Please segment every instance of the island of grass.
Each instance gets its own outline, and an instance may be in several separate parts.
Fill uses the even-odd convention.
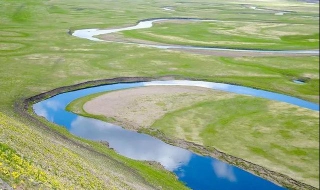
[[[286,175],[292,178],[318,188],[319,178],[319,117],[318,112],[284,103],[258,98],[228,93],[197,87],[171,86],[150,86],[90,95],[76,100],[67,106],[68,110],[83,116],[96,118],[117,124],[126,128],[148,133],[157,136],[154,130],[158,130],[169,138],[182,140],[195,143],[209,149],[215,148],[225,153],[241,158],[269,169]]]

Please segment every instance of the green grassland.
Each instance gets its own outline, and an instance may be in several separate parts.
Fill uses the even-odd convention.
[[[115,123],[117,121],[112,118],[108,118],[102,115],[97,115],[91,114],[87,112],[83,109],[83,105],[87,102],[91,100],[104,94],[106,93],[104,92],[100,92],[102,93],[97,93],[86,96],[80,98],[75,100],[68,104],[65,110],[75,113],[79,115],[91,118],[94,118],[103,121],[111,123]]]
[[[26,98],[58,87],[91,80],[124,76],[149,76],[180,75],[186,77],[200,78],[211,81],[234,83],[284,93],[319,103],[319,57],[271,57],[249,58],[225,58],[192,54],[112,43],[99,43],[73,37],[68,34],[69,29],[92,28],[96,27],[103,28],[133,24],[138,20],[148,18],[177,16],[206,18],[209,14],[220,20],[237,21],[253,19],[258,20],[280,21],[286,23],[295,23],[300,22],[311,25],[315,22],[313,17],[301,17],[301,15],[310,16],[317,12],[319,6],[293,1],[274,2],[272,8],[279,8],[289,7],[298,12],[292,17],[278,17],[273,14],[257,14],[255,10],[245,10],[245,14],[236,14],[244,8],[236,2],[209,3],[205,1],[186,1],[179,3],[168,0],[163,1],[123,0],[118,1],[100,0],[87,1],[83,0],[72,0],[68,1],[58,0],[45,1],[35,0],[1,0],[0,5],[0,103],[1,120],[0,129],[1,157],[0,161],[4,169],[0,171],[0,177],[13,186],[27,188],[54,188],[89,189],[92,184],[102,188],[157,188],[160,184],[166,189],[178,189],[182,188],[173,175],[144,163],[128,160],[99,144],[74,137],[61,127],[53,125],[41,119],[52,131],[43,130],[38,124],[23,118],[13,110],[14,104]],[[291,79],[309,77],[307,82],[304,86],[293,83]],[[171,13],[160,8],[169,5],[177,6],[177,11]],[[111,165],[115,162],[120,163],[122,169],[118,171]],[[22,175],[21,167],[25,170],[24,166],[33,168]],[[250,1],[252,3],[267,6],[264,2]],[[55,136],[56,132],[65,137]],[[17,161],[7,159],[16,157]],[[66,164],[65,156],[70,159]],[[81,186],[83,177],[86,182]],[[83,146],[87,148],[76,145],[74,141]],[[97,155],[92,152],[102,153]]]
[[[156,23],[155,26],[149,29],[126,31],[122,32],[123,37],[134,38],[150,41],[171,44],[200,46],[230,48],[249,49],[284,50],[307,49],[319,49],[319,13],[315,8],[318,6],[309,7],[309,5],[302,6],[291,2],[274,2],[266,1],[257,4],[256,6],[255,2],[250,2],[223,4],[208,3],[203,7],[194,6],[193,9],[204,11],[212,10],[211,14],[207,14],[205,18],[212,19],[216,21],[198,22],[192,22]],[[255,6],[263,10],[254,10],[243,6]],[[282,11],[291,11],[280,16],[274,14]],[[181,11],[180,6],[176,4],[176,10],[175,15]],[[195,18],[204,18],[198,16]],[[227,10],[225,6],[229,6]],[[172,7],[175,8],[174,4]]]
[[[128,38],[133,38],[169,44],[187,45],[213,47],[247,49],[283,50],[308,49],[319,49],[319,26],[315,22],[311,24],[274,23],[264,22],[242,22],[234,21],[230,22],[226,21],[207,21],[205,22],[191,22],[159,23],[147,30],[140,30],[124,31],[123,35]]]
[[[155,128],[160,130],[172,138],[177,138],[196,143],[208,147],[214,147],[229,154],[239,157],[270,169],[287,175],[314,186],[318,186],[319,180],[319,117],[317,112],[299,108],[257,98],[247,97],[236,98],[216,101],[212,100],[201,102],[167,114],[162,118],[154,123],[150,128]]]

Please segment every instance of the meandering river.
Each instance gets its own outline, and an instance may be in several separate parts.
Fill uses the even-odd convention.
[[[33,106],[34,110],[38,115],[46,118],[50,121],[65,127],[72,133],[76,135],[87,139],[99,141],[107,141],[110,147],[120,154],[133,159],[141,160],[156,161],[162,164],[166,169],[175,173],[181,181],[191,188],[197,190],[224,189],[283,189],[282,187],[236,167],[210,157],[198,155],[184,149],[167,144],[151,136],[124,129],[118,126],[94,119],[84,117],[65,111],[65,107],[72,101],[81,97],[100,92],[105,92],[115,90],[154,85],[174,85],[195,86],[208,88],[241,94],[255,96],[288,103],[314,110],[319,110],[319,105],[296,98],[280,94],[250,88],[227,84],[199,81],[173,80],[175,81],[161,81],[128,83],[122,83],[89,88],[65,93],[61,94],[40,102]]]
[[[74,36],[94,41],[106,41],[95,37],[95,36],[120,32],[122,31],[142,29],[151,28],[155,22],[160,22],[168,20],[188,20],[192,21],[211,22],[222,22],[217,20],[200,19],[190,18],[157,18],[153,19],[148,19],[140,21],[134,26],[120,28],[114,29],[86,29],[76,30],[71,34]],[[257,50],[237,49],[227,48],[205,47],[196,46],[170,45],[155,45],[143,43],[118,42],[116,43],[132,44],[163,49],[177,49],[200,50],[210,50],[215,51],[238,52],[261,53],[284,54],[297,54],[304,55],[302,54],[313,55],[319,55],[319,50]]]

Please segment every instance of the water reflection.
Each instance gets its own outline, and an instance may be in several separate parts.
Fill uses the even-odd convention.
[[[60,110],[58,109],[62,109],[64,108],[63,104],[58,101],[54,100],[47,100],[45,103],[45,105],[46,107],[51,109],[55,111]]]
[[[300,84],[304,84],[306,83],[300,80],[293,80],[294,83]]]
[[[140,160],[156,161],[162,164],[167,170],[172,171],[183,165],[188,164],[191,156],[191,152],[180,148],[169,145],[157,139],[147,135],[138,133],[133,131],[126,130],[118,126],[92,119],[82,117],[78,116],[71,124],[70,132],[76,135],[87,139],[107,141],[111,147],[115,149],[120,154],[133,159]]]
[[[35,104],[33,107],[33,108],[35,111],[37,115],[44,117],[48,120],[52,122],[53,122],[53,116],[49,116],[47,109],[44,107],[44,103],[37,103],[39,104]]]
[[[212,166],[215,173],[219,178],[223,178],[229,180],[231,182],[236,182],[237,180],[233,170],[233,167],[223,162],[218,161],[214,160],[212,162]]]

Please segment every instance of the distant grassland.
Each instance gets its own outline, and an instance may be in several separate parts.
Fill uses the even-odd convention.
[[[194,18],[204,18],[218,20],[210,22],[183,22],[175,21],[174,23],[166,22],[155,25],[149,29],[127,31],[121,32],[125,37],[170,44],[200,46],[230,48],[251,49],[280,50],[319,49],[319,4],[313,5],[301,2],[293,1],[238,1],[236,2],[209,2],[197,3],[185,2],[170,4],[174,11],[169,14],[179,17],[188,17],[188,14],[182,16],[178,14],[188,9],[195,12]],[[283,11],[285,15],[274,15]],[[255,9],[249,8],[254,6]]]
[[[123,158],[98,143],[78,139],[70,134],[63,128],[41,120],[55,131],[67,138],[57,138],[54,133],[45,131],[36,123],[28,121],[15,112],[13,108],[16,102],[39,93],[63,86],[91,80],[125,76],[147,76],[180,75],[186,77],[200,78],[211,81],[234,83],[284,93],[315,102],[319,102],[319,56],[308,57],[228,58],[198,55],[126,45],[110,43],[99,43],[73,37],[68,34],[69,29],[98,28],[116,27],[133,24],[142,19],[158,17],[195,17],[204,18],[210,15],[218,20],[237,21],[250,20],[312,25],[317,25],[318,21],[314,17],[318,12],[319,5],[314,5],[293,1],[272,1],[272,8],[284,9],[289,8],[297,12],[292,15],[277,16],[245,8],[240,4],[245,3],[256,4],[263,7],[268,7],[267,1],[231,1],[211,2],[203,0],[176,2],[169,0],[147,2],[143,0],[121,0],[117,1],[102,0],[53,0],[49,1],[33,0],[1,0],[0,5],[0,116],[0,126],[1,162],[4,169],[0,171],[0,177],[13,186],[29,188],[48,188],[55,187],[65,189],[90,189],[93,183],[102,189],[123,188],[133,188],[140,189],[144,187],[153,188],[163,183],[165,188],[182,189],[181,184],[177,182],[174,176],[149,165]],[[291,80],[305,76],[309,79],[305,85],[294,84]],[[122,170],[114,171],[114,159],[125,165]],[[163,11],[162,6],[175,5],[176,12]],[[21,175],[21,165],[30,167],[32,172]],[[84,146],[88,146],[89,150],[80,148],[70,142],[74,140]],[[91,153],[97,151],[108,156],[103,158]],[[125,172],[133,170],[134,174]],[[17,159],[7,161],[11,157]],[[10,173],[3,173],[9,169]],[[110,183],[105,181],[110,178]],[[65,157],[69,159],[67,164]]]
[[[124,31],[123,33],[125,37],[134,38],[151,41],[170,44],[187,45],[211,47],[250,49],[280,50],[319,49],[319,26],[315,24],[295,24],[283,23],[257,22],[235,21],[231,22],[225,21],[210,21],[200,22],[192,21],[188,22],[178,21],[171,21],[175,23],[166,23],[166,22],[155,24],[151,29]]]

